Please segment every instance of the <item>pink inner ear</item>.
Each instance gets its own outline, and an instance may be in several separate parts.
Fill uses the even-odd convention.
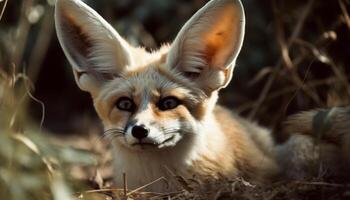
[[[205,46],[205,50],[204,52],[205,58],[210,67],[215,67],[224,68],[226,63],[230,58],[234,52],[235,48],[235,45],[237,45],[237,36],[239,30],[237,30],[236,25],[239,24],[240,17],[235,10],[234,6],[227,6],[220,11],[220,12],[215,18],[210,20],[215,20],[213,24],[208,29],[209,31],[204,33],[202,37],[202,41],[204,42]]]
[[[83,27],[79,26],[75,19],[68,13],[64,12],[62,12],[62,18],[65,20],[62,20],[62,28],[66,30],[62,32],[67,41],[68,39],[67,44],[70,48],[69,47],[68,51],[73,51],[75,50],[77,52],[71,52],[72,56],[79,56],[75,54],[80,54],[81,57],[87,58],[89,53],[89,49],[92,45],[87,35],[85,30],[83,30]],[[87,66],[79,66],[82,67],[89,67]]]

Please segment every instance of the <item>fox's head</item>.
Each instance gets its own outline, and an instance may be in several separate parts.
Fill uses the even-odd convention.
[[[90,93],[93,99],[95,108],[105,127],[106,131],[110,133],[116,143],[131,149],[160,149],[174,146],[186,138],[199,134],[201,122],[205,121],[210,114],[216,102],[218,90],[225,87],[230,81],[237,57],[240,51],[243,41],[245,22],[243,7],[239,0],[213,0],[209,2],[192,17],[183,27],[171,45],[162,47],[159,51],[147,52],[141,48],[133,47],[125,40],[97,13],[80,0],[57,0],[55,18],[58,38],[66,56],[72,66],[76,82],[81,89]]]

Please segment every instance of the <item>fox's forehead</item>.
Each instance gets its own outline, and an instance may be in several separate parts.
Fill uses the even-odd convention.
[[[151,52],[147,52],[144,48],[135,48],[131,49],[132,60],[126,68],[130,71],[134,72],[142,71],[145,69],[154,67],[165,64],[169,49],[170,48],[168,44],[164,44],[158,49]]]
[[[182,78],[177,72],[173,70],[168,68],[164,63],[160,62],[156,62],[145,66],[128,71],[124,73],[119,77],[111,81],[105,86],[100,95],[101,99],[102,98],[114,99],[122,96],[126,96],[133,99],[137,102],[148,101],[156,101],[160,98],[168,96],[175,96],[180,99],[187,98],[196,99],[191,83]]]
[[[135,95],[149,95],[160,96],[165,94],[163,93],[169,92],[176,89],[184,87],[182,84],[171,79],[166,72],[169,71],[162,65],[150,65],[142,69],[138,69],[134,71],[127,72],[127,75],[123,77],[125,84],[127,90]]]

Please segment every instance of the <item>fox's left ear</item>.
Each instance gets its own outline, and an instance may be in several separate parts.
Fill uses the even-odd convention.
[[[243,41],[245,26],[245,19],[243,7],[240,0],[211,0],[188,21],[181,30],[173,43],[167,57],[167,65],[178,70],[186,77],[192,79],[206,92],[210,92],[225,87],[229,82],[231,78],[236,59],[240,51]]]

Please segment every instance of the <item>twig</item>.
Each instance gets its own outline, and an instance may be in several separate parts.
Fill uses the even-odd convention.
[[[92,193],[111,192],[119,192],[123,190],[124,189],[117,189],[108,188],[104,189],[101,189],[87,190],[80,193],[85,193],[87,194]]]
[[[281,50],[281,59],[284,63],[289,71],[290,70],[294,67],[293,66],[291,59],[289,55],[289,49],[292,43],[292,39],[287,42],[286,41],[285,34],[283,30],[283,26],[282,23],[281,18],[279,15],[278,9],[277,8],[276,1],[273,1],[273,11],[275,16],[276,32],[277,40]]]
[[[37,145],[30,139],[22,134],[12,134],[11,136],[16,140],[22,143],[27,147],[33,152],[39,156],[45,165],[48,170],[48,171],[50,175],[54,175],[55,171],[53,166],[51,162],[50,162],[48,158],[43,155],[42,154],[39,149]]]
[[[158,182],[162,180],[167,180],[163,177],[161,177],[147,184],[132,191],[128,193],[127,192],[127,196],[128,196],[145,188],[151,185],[153,185],[153,184]]]
[[[2,8],[0,15],[0,22],[2,18],[7,5],[8,0],[5,0],[5,1]]]
[[[305,92],[305,94],[309,96],[313,101],[317,103],[317,105],[321,106],[322,104],[322,102],[318,95],[307,87],[304,84],[307,78],[308,74],[309,73],[305,73],[303,80],[302,78],[301,80],[295,68],[295,63],[290,59],[289,55],[289,51],[286,52],[288,52],[287,56],[288,54],[287,58],[283,58],[288,60],[284,62],[289,64],[288,72],[291,73],[291,80],[294,84],[298,86],[298,90],[301,89]],[[309,72],[312,65],[315,59],[314,57],[310,63],[307,69],[307,72]],[[290,99],[288,104],[293,100],[296,94],[296,92],[292,99]],[[295,42],[297,42],[300,40],[296,39],[295,38]],[[281,47],[282,49],[283,47],[283,43]],[[288,108],[288,105],[287,106],[286,108]]]
[[[28,64],[28,76],[29,76],[31,80],[35,82],[40,71],[40,68],[45,57],[53,34],[52,34],[54,29],[54,25],[52,17],[54,12],[52,6],[46,6],[44,15],[41,22],[40,29],[36,37],[36,39]]]
[[[310,88],[314,88],[319,86],[333,84],[341,82],[342,81],[337,78],[332,77],[332,78],[318,80],[310,81],[307,84],[306,82],[306,86]],[[286,94],[294,92],[298,89],[298,86],[292,86],[290,87],[286,87],[281,90],[274,92],[267,96],[265,100],[270,101],[268,100],[272,100]],[[250,102],[243,104],[236,109],[235,110],[239,113],[241,113],[252,108],[254,104],[252,101]],[[350,78],[347,79],[350,81]]]
[[[23,84],[25,92],[18,102],[17,106],[10,119],[10,123],[9,124],[11,129],[13,127],[16,121],[17,116],[19,112],[22,107],[27,108],[28,99],[27,97],[40,105],[42,109],[42,113],[40,123],[39,131],[41,132],[42,130],[45,118],[45,104],[34,96],[31,92],[31,89],[33,89],[34,85],[26,74],[25,72],[18,74],[17,75],[15,71],[16,67],[13,63],[13,70],[11,82],[12,88],[14,91],[15,86],[19,80],[23,80]]]
[[[127,199],[127,187],[128,189],[127,184],[127,180],[126,173],[123,173],[123,186],[124,184],[123,188],[124,194],[124,198]]]
[[[11,60],[16,66],[20,66],[23,57],[24,51],[28,38],[29,33],[31,26],[31,25],[28,20],[26,14],[28,11],[32,6],[34,2],[34,0],[25,0],[22,5],[20,18],[19,19],[19,24],[16,31],[18,33],[15,38],[16,42],[14,43],[16,44],[15,48],[14,48],[11,56]]]
[[[308,48],[320,62],[324,63],[330,66],[335,76],[339,78],[343,84],[349,94],[350,94],[350,86],[346,76],[337,66],[334,60],[328,56],[323,51],[321,54],[321,50],[314,45],[306,41],[299,39],[297,42]]]
[[[305,73],[303,79],[300,79],[299,74],[298,76],[296,69],[295,71],[294,63],[290,60],[289,53],[287,53],[287,58],[283,58],[288,60],[284,61],[285,63],[289,63],[289,65],[290,65],[288,69],[291,74],[289,77],[291,77],[291,81],[296,85],[298,86],[298,90],[301,89],[305,92],[305,94],[309,96],[313,101],[317,103],[317,105],[321,106],[322,105],[322,101],[321,100],[315,92],[314,92],[304,85],[309,73]],[[315,59],[313,59],[308,66],[307,71],[308,72],[309,72],[311,67],[314,62]],[[294,97],[290,99],[289,104],[293,100],[295,96],[292,96]],[[288,106],[287,104],[287,106],[286,109]],[[283,48],[282,46],[281,48]]]
[[[299,77],[295,80],[297,83],[297,89],[294,93],[292,97],[290,98],[285,106],[281,115],[282,116],[284,116],[287,111],[287,110],[289,106],[297,95],[298,91],[301,89],[303,89],[307,95],[308,94],[310,97],[314,97],[313,99],[317,101],[319,106],[321,102],[321,101],[316,94],[312,93],[307,93],[308,89],[305,89],[305,82],[310,72],[311,67],[315,60],[315,57],[310,63],[308,66],[305,74],[303,80],[300,80]],[[297,76],[292,76],[295,77]]]
[[[35,97],[30,91],[30,90],[27,85],[28,84],[24,84],[26,91],[27,94],[30,98],[31,99],[35,102],[39,104],[40,104],[42,110],[40,124],[39,128],[39,132],[42,132],[42,130],[44,123],[46,111],[46,108],[44,102]],[[28,78],[27,81],[30,81]]]
[[[294,182],[297,184],[310,185],[321,186],[336,187],[343,187],[350,188],[350,185],[346,185],[333,183],[321,182],[309,182],[299,181]]]
[[[267,96],[270,90],[273,83],[277,76],[279,71],[282,66],[283,61],[281,57],[279,61],[278,61],[274,70],[264,87],[261,93],[252,110],[249,114],[248,119],[253,119],[257,113],[258,109],[260,108]],[[311,10],[313,6],[314,2],[314,0],[309,0],[309,1],[301,15],[297,24],[295,27],[293,32],[287,43],[287,48],[289,48],[294,41],[299,35],[305,23],[305,21]],[[276,9],[276,3],[274,1],[274,6]]]
[[[27,96],[32,100],[37,103],[40,104],[42,110],[40,124],[39,128],[39,132],[41,132],[44,124],[46,109],[44,102],[35,97],[31,92],[31,88],[34,88],[34,85],[26,74],[26,72],[23,72],[23,73],[15,75],[14,85],[18,80],[22,79],[24,83],[24,87],[26,94],[27,95],[23,95],[23,97],[20,102],[19,105],[24,104],[24,107],[27,108],[28,106],[27,101],[26,103],[27,98],[26,98]],[[18,106],[17,110],[14,114],[12,119],[13,119],[14,121],[16,116],[20,106]],[[15,123],[13,122],[9,123],[11,124]]]
[[[350,17],[348,13],[345,5],[343,1],[342,0],[338,0],[338,2],[339,4],[344,17],[345,22],[349,29],[350,29]]]
[[[99,189],[87,190],[80,193],[87,193],[85,194],[91,193],[95,193],[110,192],[124,192],[124,189],[112,188],[107,188],[103,189]],[[160,193],[150,192],[139,192],[142,194],[158,195],[162,195]]]

